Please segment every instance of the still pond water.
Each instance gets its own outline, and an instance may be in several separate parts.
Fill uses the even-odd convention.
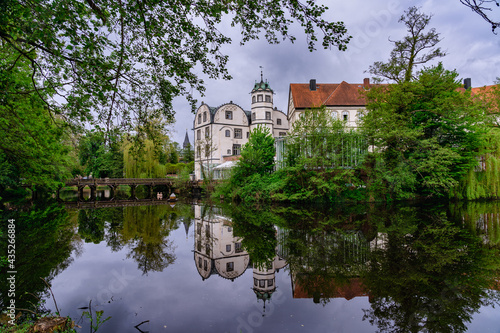
[[[103,310],[103,318],[112,317],[98,328],[98,332],[375,332],[500,332],[500,203],[466,203],[421,206],[339,205],[331,207],[269,207],[251,210],[229,205],[211,206],[200,203],[162,203],[100,208],[70,207],[53,202],[34,205],[31,210],[22,212],[4,211],[4,218],[15,218],[17,226],[17,307],[30,307],[33,297],[29,293],[45,298],[45,308],[55,311],[54,303],[40,277],[44,277],[50,285],[62,315],[69,315],[82,327],[81,332],[90,332],[89,320],[81,315],[91,300],[92,313]],[[2,305],[7,291],[2,287]]]

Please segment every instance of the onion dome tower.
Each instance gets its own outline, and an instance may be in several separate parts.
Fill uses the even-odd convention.
[[[252,101],[251,108],[251,121],[250,130],[253,130],[256,126],[260,124],[265,126],[269,128],[271,133],[273,133],[273,118],[272,120],[273,112],[273,95],[274,93],[266,79],[265,83],[263,79],[262,66],[261,68],[261,79],[259,83],[256,82],[251,92],[251,97]]]

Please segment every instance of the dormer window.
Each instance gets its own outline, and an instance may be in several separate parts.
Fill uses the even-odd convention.
[[[207,112],[204,112],[203,115],[203,122],[206,122],[207,120]]]
[[[202,113],[198,114],[198,124],[201,124],[201,117],[203,116],[200,114]]]
[[[234,119],[233,118],[233,114],[232,111],[225,111],[225,119],[230,120]]]
[[[277,121],[277,125],[281,125],[282,123],[280,118],[278,118]]]

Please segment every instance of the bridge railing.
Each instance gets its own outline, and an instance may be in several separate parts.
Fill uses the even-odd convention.
[[[73,179],[65,183],[68,186],[105,185],[134,185],[167,184],[172,185],[175,180],[166,178],[94,178],[92,179]]]

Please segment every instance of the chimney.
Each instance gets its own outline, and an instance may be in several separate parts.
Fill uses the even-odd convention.
[[[316,91],[316,79],[312,79],[311,78],[309,87],[311,91]]]
[[[470,90],[471,88],[471,78],[467,78],[465,79],[464,80],[464,86],[465,90]]]
[[[363,84],[364,88],[369,88],[370,84],[370,79],[368,78],[364,78]]]

